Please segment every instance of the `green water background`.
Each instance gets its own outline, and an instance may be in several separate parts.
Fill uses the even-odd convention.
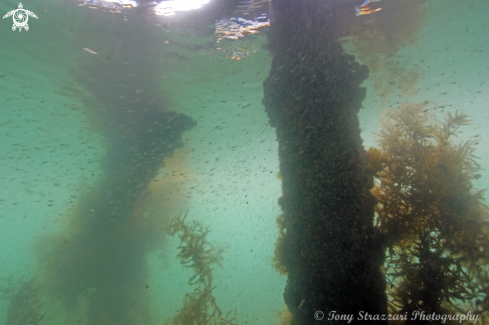
[[[154,71],[165,107],[193,118],[199,124],[184,136],[185,146],[183,150],[186,171],[174,185],[180,201],[170,209],[151,213],[177,214],[180,207],[190,207],[189,218],[202,219],[212,230],[208,240],[230,245],[224,257],[224,268],[215,270],[215,295],[223,311],[238,309],[239,322],[251,324],[274,324],[274,314],[283,308],[282,293],[286,279],[275,272],[271,260],[278,231],[274,219],[281,213],[277,201],[281,194],[278,172],[277,142],[261,102],[263,94],[262,82],[268,75],[271,58],[265,49],[239,61],[226,59],[225,54],[198,50],[216,39],[214,35],[182,23],[182,27],[163,28],[154,26],[154,43],[141,45],[162,52]],[[39,252],[36,248],[41,238],[64,231],[63,218],[81,192],[90,188],[102,175],[99,163],[105,151],[104,139],[90,117],[88,105],[97,105],[96,101],[83,85],[84,67],[112,55],[114,38],[109,16],[77,6],[76,2],[28,1],[22,4],[40,18],[29,19],[30,31],[11,32],[11,19],[0,20],[0,105],[1,109],[0,128],[0,277],[16,276],[29,278],[38,272]],[[379,118],[384,110],[406,103],[429,101],[446,107],[444,112],[437,112],[442,119],[448,111],[463,109],[474,118],[473,124],[463,132],[467,139],[476,135],[481,139],[476,153],[483,168],[488,168],[489,76],[488,45],[489,38],[487,17],[488,1],[453,1],[431,0],[426,4],[426,23],[416,44],[401,49],[399,59],[404,66],[418,65],[422,58],[422,77],[417,84],[418,94],[406,96],[399,92],[383,99],[375,91],[371,79],[363,84],[369,89],[359,116],[366,148],[375,145],[375,134],[379,129]],[[148,255],[148,268],[152,316],[159,322],[170,317],[181,307],[184,294],[192,290],[186,284],[191,272],[181,267],[176,258],[178,241],[169,238],[161,248]],[[0,12],[6,13],[18,6],[14,0],[0,3]],[[483,170],[481,179],[474,185],[478,188],[489,188],[489,175]],[[0,302],[0,325],[6,320],[7,300]],[[253,41],[261,45],[267,41],[263,35]],[[87,54],[84,47],[98,51],[98,55]]]

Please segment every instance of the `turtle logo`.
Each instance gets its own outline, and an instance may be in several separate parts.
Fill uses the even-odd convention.
[[[5,16],[4,14],[3,19],[13,16],[13,21],[12,30],[15,31],[17,27],[18,28],[20,33],[23,27],[27,32],[29,29],[29,27],[27,23],[28,21],[28,16],[38,19],[38,18],[33,12],[23,9],[23,5],[19,2],[18,9],[10,11]]]

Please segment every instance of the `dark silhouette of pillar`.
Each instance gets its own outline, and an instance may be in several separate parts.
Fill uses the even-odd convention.
[[[356,62],[354,56],[345,54],[337,38],[341,35],[344,14],[354,15],[354,6],[360,4],[349,0],[272,0],[271,14],[270,49],[273,56],[271,72],[264,84],[264,104],[272,126],[276,127],[278,142],[283,194],[279,201],[284,213],[284,225],[286,232],[281,250],[281,263],[286,267],[288,279],[284,294],[285,302],[293,316],[293,324],[316,324],[315,311],[322,311],[324,315],[323,323],[337,324],[348,323],[344,320],[326,321],[332,316],[353,315],[353,323],[364,323],[360,319],[360,312],[379,315],[387,313],[387,301],[385,293],[385,280],[380,268],[384,260],[382,244],[373,226],[375,199],[369,190],[374,186],[372,176],[366,168],[366,155],[362,144],[357,114],[367,91],[359,86],[369,75],[368,68]],[[385,324],[386,322],[369,320],[368,324]]]
[[[86,324],[95,325],[115,324],[122,325],[148,324],[151,318],[149,313],[146,255],[154,247],[150,244],[160,236],[150,219],[136,213],[134,207],[138,200],[164,164],[165,158],[171,157],[176,149],[183,147],[182,134],[197,124],[191,117],[170,111],[160,93],[157,70],[160,63],[160,47],[156,46],[158,39],[154,32],[154,27],[147,22],[149,13],[143,10],[127,12],[128,22],[121,19],[107,25],[104,35],[113,35],[105,43],[107,54],[88,60],[79,78],[99,105],[87,108],[93,124],[98,126],[105,140],[106,152],[101,161],[101,168],[104,173],[91,190],[81,194],[72,217],[73,228],[67,228],[68,235],[66,241],[51,250],[56,259],[45,273],[56,274],[49,286],[54,297],[62,301],[68,311],[82,307]],[[162,217],[168,217],[165,211],[160,211]],[[101,22],[87,28],[96,28]]]

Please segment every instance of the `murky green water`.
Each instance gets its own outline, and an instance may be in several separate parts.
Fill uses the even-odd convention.
[[[177,321],[175,316],[204,292],[213,296],[196,309],[214,322],[228,314],[226,324],[280,324],[277,315],[285,309],[283,294],[288,277],[275,271],[273,258],[279,231],[276,219],[283,212],[277,200],[282,196],[278,139],[265,110],[263,82],[268,78],[272,63],[267,37],[274,25],[248,29],[243,38],[231,33],[215,33],[217,20],[239,17],[266,23],[269,3],[221,1],[215,0],[199,8],[169,16],[155,15],[154,6],[110,10],[76,1],[26,1],[21,4],[39,18],[28,17],[29,30],[12,31],[12,16],[0,21],[0,104],[2,109],[0,128],[0,324],[146,324],[206,324],[203,317]],[[384,112],[418,102],[439,121],[462,109],[472,121],[454,141],[470,141],[482,175],[471,180],[475,190],[489,188],[487,160],[489,81],[487,1],[420,1],[383,0],[369,5],[383,10],[356,17],[353,1],[341,41],[346,51],[371,69],[369,78],[361,85],[368,89],[359,116],[364,148],[377,146]],[[186,218],[170,237],[170,220],[189,211]],[[2,15],[19,8],[17,2],[5,1],[0,4]],[[484,256],[477,255],[478,273],[487,268]],[[204,272],[207,280],[189,283],[189,277]],[[191,249],[186,261],[182,247]],[[473,301],[486,299],[482,292]],[[191,244],[189,237],[201,239]],[[234,37],[216,40],[223,35]]]

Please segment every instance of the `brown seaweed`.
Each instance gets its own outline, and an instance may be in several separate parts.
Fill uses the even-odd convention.
[[[236,312],[228,312],[225,316],[217,304],[216,299],[212,293],[214,289],[212,273],[215,266],[221,266],[222,257],[225,247],[208,242],[207,237],[210,230],[200,220],[186,221],[188,209],[185,214],[181,213],[176,217],[165,227],[167,232],[171,235],[178,235],[180,241],[178,257],[182,265],[193,270],[194,274],[189,278],[188,284],[196,287],[193,292],[186,294],[184,305],[170,321],[171,325],[237,325],[238,323]]]
[[[426,0],[384,0],[381,5],[382,10],[373,14],[357,17],[351,17],[344,35],[348,38],[343,38],[342,43],[349,43],[355,55],[372,70],[369,79],[373,80],[375,90],[381,95],[384,100],[398,90],[402,93],[408,95],[415,92],[415,86],[422,73],[420,68],[421,62],[412,62],[407,58],[401,57],[400,52],[402,48],[416,43],[425,24]]]
[[[287,275],[287,271],[285,266],[283,265],[281,261],[282,257],[282,251],[285,234],[286,233],[284,225],[284,215],[283,213],[278,216],[276,220],[278,229],[279,229],[279,235],[276,241],[274,252],[274,255],[272,259],[272,263],[275,270],[279,273],[283,275]]]
[[[483,204],[483,192],[473,188],[472,181],[481,176],[477,173],[480,168],[474,155],[474,141],[455,142],[453,138],[460,134],[459,128],[471,122],[463,112],[449,113],[444,122],[436,122],[422,104],[405,105],[395,112],[389,112],[379,135],[380,150],[372,148],[368,151],[370,172],[379,180],[373,192],[379,203],[376,208],[377,216],[377,227],[384,237],[387,252],[384,270],[388,284],[389,308],[391,313],[422,311],[439,314],[475,312],[485,319],[489,310],[489,279],[487,266],[489,261],[489,215],[487,206]]]
[[[6,279],[1,279],[2,282],[0,286],[0,299],[9,299],[7,321],[6,325],[38,325],[43,320],[44,315],[41,311],[42,306],[43,306],[39,292],[40,287],[36,287],[33,279],[26,281],[22,278],[19,280],[15,280],[13,276]]]

